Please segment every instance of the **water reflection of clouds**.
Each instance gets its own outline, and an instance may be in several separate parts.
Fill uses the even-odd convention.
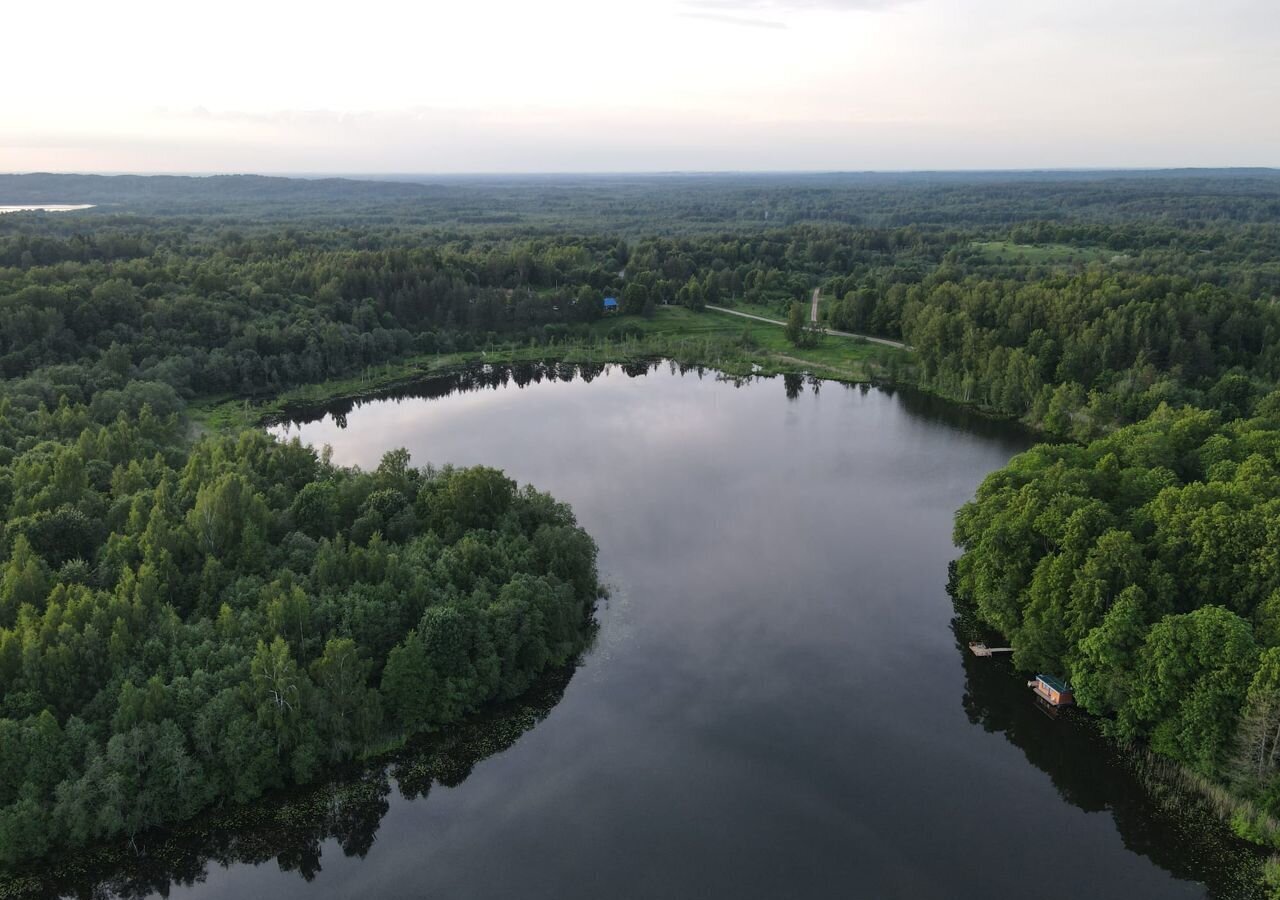
[[[1171,886],[1202,897],[1200,886],[1173,882],[1146,858],[1127,851],[1112,822],[1060,798],[1054,760],[1027,765],[1016,744],[971,722],[974,703],[991,705],[990,685],[974,684],[948,625],[954,613],[944,591],[953,513],[986,474],[1027,443],[1024,435],[913,394],[809,385],[769,378],[736,386],[662,366],[639,378],[613,367],[594,379],[479,388],[450,397],[352,406],[345,431],[328,422],[301,426],[304,439],[335,444],[335,459],[373,465],[387,446],[408,445],[416,462],[488,463],[567,502],[597,540],[619,603],[601,613],[600,643],[547,721],[510,750],[485,761],[465,784],[413,803],[394,800],[369,862],[382,893],[580,896],[622,895],[831,896],[855,886],[865,895],[931,898],[1025,894],[1030,884],[1044,897],[1168,895]],[[1088,865],[1057,870],[1047,882],[1037,861],[1045,833]],[[1030,734],[1020,718],[1014,742]],[[1097,762],[1082,749],[1080,767]]]

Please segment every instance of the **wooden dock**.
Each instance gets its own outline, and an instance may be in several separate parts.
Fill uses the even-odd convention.
[[[985,643],[972,641],[968,645],[970,650],[978,657],[989,657],[999,653],[1012,653],[1014,648],[1008,647],[988,647]]]

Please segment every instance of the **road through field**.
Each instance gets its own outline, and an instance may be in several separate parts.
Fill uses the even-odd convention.
[[[870,342],[907,350],[912,349],[903,342],[879,337],[833,330],[828,330],[823,333],[842,337],[862,339]],[[785,327],[786,323],[780,320],[772,319],[753,314],[707,304],[706,309]]]

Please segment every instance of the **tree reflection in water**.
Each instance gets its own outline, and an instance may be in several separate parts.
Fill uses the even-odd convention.
[[[507,749],[542,720],[561,699],[573,673],[572,669],[549,675],[520,699],[496,708],[440,735],[421,739],[383,759],[323,784],[263,799],[253,805],[199,818],[174,830],[140,836],[136,855],[126,847],[105,848],[64,859],[59,872],[43,872],[7,885],[0,881],[0,895],[6,898],[58,896],[88,898],[167,896],[173,887],[203,883],[211,866],[256,865],[275,860],[280,869],[310,881],[322,871],[323,843],[333,839],[347,857],[364,858],[373,846],[394,789],[407,800],[425,800],[434,784],[450,787],[463,783],[478,763]]]
[[[610,370],[618,370],[632,378],[644,376],[664,366],[682,374],[693,372],[700,377],[710,377],[739,386],[774,377],[767,375],[729,375],[701,365],[691,366],[668,360],[649,360],[616,364],[524,363],[468,366],[442,375],[432,376],[394,387],[378,390],[362,396],[335,399],[313,404],[298,404],[290,407],[283,414],[267,422],[271,425],[281,426],[287,435],[290,428],[331,416],[338,428],[346,428],[348,415],[366,404],[411,399],[439,399],[454,394],[498,389],[513,385],[520,388],[545,382],[571,382],[577,380],[589,383]],[[824,382],[813,375],[783,374],[782,385],[789,400],[799,398],[806,386],[816,395]],[[851,389],[869,390],[869,384],[846,384]],[[917,402],[927,404],[926,395],[919,395]],[[927,398],[934,401],[940,409],[946,405],[943,401]],[[964,416],[963,410],[952,415]]]
[[[1126,752],[1103,736],[1086,713],[1072,708],[1051,719],[1037,704],[1026,686],[1026,674],[1014,671],[1006,658],[978,658],[968,650],[968,640],[996,638],[983,632],[964,602],[956,601],[956,616],[951,623],[966,677],[962,705],[970,721],[987,731],[1002,734],[1008,742],[1020,750],[1030,764],[1047,775],[1063,800],[1086,812],[1109,812],[1126,849],[1148,858],[1175,877],[1192,882],[1203,880],[1211,897],[1236,900],[1262,896],[1259,880],[1263,852],[1238,838],[1199,799],[1184,795],[1172,796],[1172,787],[1157,786],[1164,803],[1143,783]],[[1189,845],[1197,847],[1194,855],[1184,852]]]

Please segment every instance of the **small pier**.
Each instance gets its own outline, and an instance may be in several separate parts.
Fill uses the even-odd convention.
[[[974,655],[980,657],[990,657],[997,654],[1014,652],[1014,648],[1008,647],[988,647],[985,643],[981,642],[972,641],[968,643],[969,648]]]

